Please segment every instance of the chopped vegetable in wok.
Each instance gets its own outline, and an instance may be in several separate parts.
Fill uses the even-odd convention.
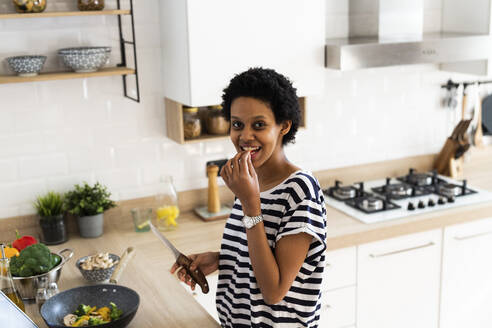
[[[98,309],[96,306],[92,306],[83,304],[80,304],[74,313],[68,314],[64,317],[64,325],[68,327],[74,327],[93,326],[107,323],[116,320],[120,318],[123,312],[122,310],[118,308],[116,304],[110,301],[110,307],[102,307]]]

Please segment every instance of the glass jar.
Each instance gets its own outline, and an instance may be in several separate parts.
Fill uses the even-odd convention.
[[[78,9],[81,11],[89,11],[100,10],[104,9],[105,4],[104,1],[105,0],[78,0]]]
[[[23,311],[25,312],[25,307],[23,302],[18,292],[15,288],[13,280],[11,275],[10,268],[10,263],[9,259],[5,256],[4,247],[6,247],[2,244],[0,244],[1,251],[0,254],[0,290],[15,304]]]
[[[230,126],[230,122],[227,121],[224,116],[223,110],[221,104],[216,106],[209,106],[208,108],[206,120],[206,126],[208,133],[213,134],[228,134]]]
[[[46,7],[47,1],[48,0],[13,0],[13,3],[17,12],[20,13],[39,13],[44,11]]]
[[[191,107],[183,106],[183,123],[184,135],[185,139],[195,138],[200,136],[202,128],[200,119],[198,115],[198,107]]]
[[[172,176],[162,176],[160,180],[159,191],[156,197],[157,206],[156,213],[156,227],[160,230],[166,231],[169,230],[174,230],[177,226],[177,219],[180,213],[178,205],[178,199],[176,190],[174,185]]]

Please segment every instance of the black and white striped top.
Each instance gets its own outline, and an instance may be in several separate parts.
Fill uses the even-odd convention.
[[[287,179],[272,189],[260,193],[262,213],[268,242],[273,252],[276,244],[283,236],[305,232],[313,236],[307,256],[290,289],[282,301],[273,305],[266,304],[258,287],[249,256],[247,237],[242,220],[243,215],[241,203],[236,199],[230,216],[226,223],[221,246],[219,265],[219,277],[216,298],[216,305],[222,327],[317,327],[321,305],[321,285],[325,259],[326,239],[326,211],[323,194],[317,180],[311,173],[300,170],[290,175]]]

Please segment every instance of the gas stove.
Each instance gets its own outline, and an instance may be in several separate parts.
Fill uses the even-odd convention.
[[[372,223],[396,219],[429,212],[488,201],[492,201],[492,193],[481,189],[468,187],[466,180],[460,181],[453,180],[443,176],[438,175],[435,171],[420,173],[411,168],[407,175],[394,178],[388,177],[382,180],[368,181],[344,186],[341,181],[336,181],[334,186],[323,190],[326,204],[335,208],[365,223]]]

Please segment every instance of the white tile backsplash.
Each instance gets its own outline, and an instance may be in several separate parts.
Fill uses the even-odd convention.
[[[165,109],[162,94],[162,76],[160,58],[158,0],[135,1],[135,13],[141,98],[140,104],[123,97],[122,77],[112,77],[0,85],[0,218],[33,213],[32,202],[36,196],[48,190],[68,191],[75,183],[99,181],[108,186],[116,201],[156,194],[160,175],[173,175],[178,191],[206,187],[205,162],[232,156],[236,152],[229,139],[183,145],[179,145],[166,137]],[[439,71],[436,65],[413,65],[344,72],[327,69],[324,93],[307,98],[307,129],[299,130],[296,143],[286,147],[286,154],[292,162],[306,169],[314,171],[422,154],[438,152],[454,123],[455,114],[439,106],[441,92],[439,85],[454,75]],[[0,20],[2,47],[0,51],[0,74],[9,73],[3,58],[22,53],[39,53],[48,55],[46,69],[59,69],[63,67],[55,52],[58,48],[89,44],[96,45],[108,44],[113,47],[111,61],[114,65],[120,60],[116,17],[60,17],[28,20]],[[327,20],[326,37],[348,37],[350,0],[328,0],[326,7]],[[439,30],[442,0],[425,0],[424,31]],[[49,0],[50,10],[76,10],[76,1]],[[367,8],[356,13],[373,20],[374,5],[372,0],[361,1]],[[11,4],[1,2],[0,12],[13,11]],[[135,83],[128,77],[129,93],[134,95]],[[116,8],[115,1],[106,0],[106,8]],[[362,19],[358,27],[365,26]]]

